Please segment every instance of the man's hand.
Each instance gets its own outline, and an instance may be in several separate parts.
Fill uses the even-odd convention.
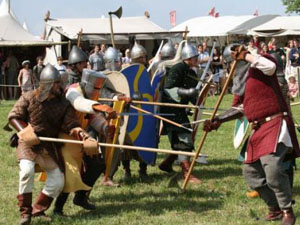
[[[27,124],[29,125],[22,130],[17,133],[18,137],[22,140],[28,145],[31,146],[37,145],[41,142],[40,141],[34,131],[34,130],[30,124]]]
[[[246,55],[251,53],[249,52],[243,45],[241,51],[239,52],[240,47],[238,44],[237,46],[233,46],[231,50],[232,50],[232,51],[231,55],[234,60],[240,61],[245,60]]]
[[[117,112],[110,107],[106,105],[96,104],[97,105],[93,105],[93,109],[96,111],[105,113],[105,118],[108,120],[112,119],[116,119],[117,117]]]
[[[83,150],[85,153],[87,155],[91,157],[95,155],[99,154],[98,146],[98,142],[94,139],[90,137],[86,138],[88,139],[83,140]]]
[[[221,123],[217,118],[212,121],[210,120],[205,120],[203,126],[203,130],[207,132],[209,132],[213,130],[217,130],[221,124]]]
[[[131,98],[129,97],[124,96],[126,95],[119,95],[118,98],[119,101],[125,101],[126,104],[129,104],[131,102]]]

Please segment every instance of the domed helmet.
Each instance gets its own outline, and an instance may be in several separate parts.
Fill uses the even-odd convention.
[[[161,50],[161,55],[162,59],[170,59],[174,58],[175,54],[176,54],[176,50],[173,45],[171,41],[169,41],[165,44],[164,45]]]
[[[236,47],[240,46],[242,44],[235,43],[231,43],[233,44],[228,44],[230,45],[226,46],[223,52],[223,56],[225,64],[226,63],[230,63],[234,60],[233,59],[231,55],[233,51]]]
[[[184,60],[192,58],[197,57],[199,54],[195,46],[191,45],[190,43],[186,43],[182,50],[181,57],[182,55],[182,60]]]
[[[121,61],[120,52],[116,49],[112,47],[109,47],[106,51],[104,56],[105,60],[105,68],[111,71],[119,71],[121,69],[121,65],[120,63]]]
[[[70,65],[82,62],[88,61],[88,57],[87,56],[83,50],[74,45],[72,48],[71,52],[69,53],[68,64],[69,65]]]
[[[98,98],[100,94],[101,89],[103,86],[106,79],[106,74],[105,76],[102,72],[98,72],[93,70],[85,69],[83,69],[82,78],[80,83],[84,90],[88,98],[92,100],[98,100]]]
[[[130,53],[131,55],[131,59],[136,59],[147,55],[146,49],[141,45],[136,42],[135,42],[134,46],[132,48]]]
[[[43,101],[47,99],[49,95],[54,83],[58,81],[60,81],[60,77],[59,72],[55,67],[48,63],[43,69],[40,75],[40,80],[39,85],[40,83],[39,90],[39,101],[43,102]]]

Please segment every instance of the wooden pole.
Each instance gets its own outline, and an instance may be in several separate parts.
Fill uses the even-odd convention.
[[[224,96],[230,81],[232,78],[234,74],[237,63],[237,60],[235,60],[232,66],[228,77],[223,88],[221,93],[215,106],[215,108],[212,114],[210,119],[211,121],[213,120],[220,105]],[[200,153],[206,138],[208,132],[204,131],[198,147],[196,153],[195,157],[194,157],[190,167],[187,175],[185,179],[183,184],[182,188],[184,191],[187,185],[192,171],[195,165],[196,160]],[[241,45],[238,52],[240,52],[242,48],[242,46]]]
[[[199,107],[192,105],[178,104],[174,103],[170,103],[154,102],[141,101],[135,100],[130,101],[135,104],[136,104],[153,105],[169,107],[184,108],[198,109]],[[99,98],[98,101],[109,101],[111,102],[118,101],[117,99],[101,98]]]
[[[112,22],[113,24],[112,19],[112,14],[109,14],[110,18],[110,22],[111,36],[111,40],[113,48],[115,48],[114,34],[113,31],[113,26]]]
[[[192,132],[192,129],[190,128],[188,128],[182,125],[170,120],[163,117],[157,115],[150,112],[137,107],[132,105],[130,105],[130,107],[140,112],[151,115],[156,118],[164,121],[178,127],[188,130]]]
[[[289,104],[292,106],[300,105],[300,102],[296,102],[294,103]]]
[[[102,147],[108,147],[119,148],[123,149],[134,150],[139,151],[139,150],[151,152],[164,153],[168,154],[181,155],[190,156],[194,156],[197,154],[190,152],[178,151],[163,149],[150,148],[146,147],[137,146],[123,145],[116,144],[100,143],[99,141],[98,145]],[[41,141],[52,142],[68,143],[77,144],[83,144],[83,141],[74,140],[66,139],[55,138],[43,137],[38,137]],[[204,156],[206,155],[201,155]]]

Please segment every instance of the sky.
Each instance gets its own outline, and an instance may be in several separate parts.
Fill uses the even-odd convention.
[[[11,0],[11,7],[21,24],[25,21],[28,27],[29,31],[36,35],[40,35],[43,31],[44,25],[43,17],[49,9],[51,18],[97,18],[103,15],[107,17],[109,11],[114,11],[121,6],[123,7],[123,17],[134,16],[143,16],[145,11],[150,12],[150,18],[153,22],[166,29],[171,29],[169,12],[176,9],[176,21],[177,25],[191,18],[202,16],[206,16],[211,8],[215,7],[220,16],[231,15],[252,15],[257,8],[259,15],[270,14],[286,15],[284,7],[281,0],[208,0]]]

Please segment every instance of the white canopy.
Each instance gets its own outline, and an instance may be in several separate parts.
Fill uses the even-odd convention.
[[[235,28],[239,25],[255,17],[253,16],[248,15],[244,16],[227,16],[217,17],[207,16],[194,18],[186,21],[171,29],[170,31],[180,31],[184,30],[187,25],[189,32],[187,36],[190,37],[199,37],[222,36],[227,36],[229,31],[233,30]]]
[[[35,46],[50,45],[53,43],[51,42],[37,39],[34,35],[25,30],[22,26],[11,13],[8,12],[8,2],[7,0],[3,0],[0,6],[0,28],[1,26],[0,33],[0,46]]]
[[[66,18],[62,19],[53,19],[47,21],[47,25],[48,35],[51,31],[53,29],[62,35],[72,40],[77,39],[78,32],[82,29],[83,31],[83,40],[87,39],[104,40],[109,36],[111,32],[110,27],[110,23],[109,18]],[[124,39],[128,40],[128,35],[136,35],[136,39],[142,39],[142,35],[144,39],[155,39],[157,36],[154,35],[168,35],[172,33],[162,28],[144,16],[140,17],[131,17],[113,18],[113,29],[116,36],[116,40],[126,38]]]
[[[279,16],[281,17],[276,17],[269,21],[265,23],[255,27],[251,30],[255,31],[262,32],[267,32],[283,30],[300,30],[300,16]]]

